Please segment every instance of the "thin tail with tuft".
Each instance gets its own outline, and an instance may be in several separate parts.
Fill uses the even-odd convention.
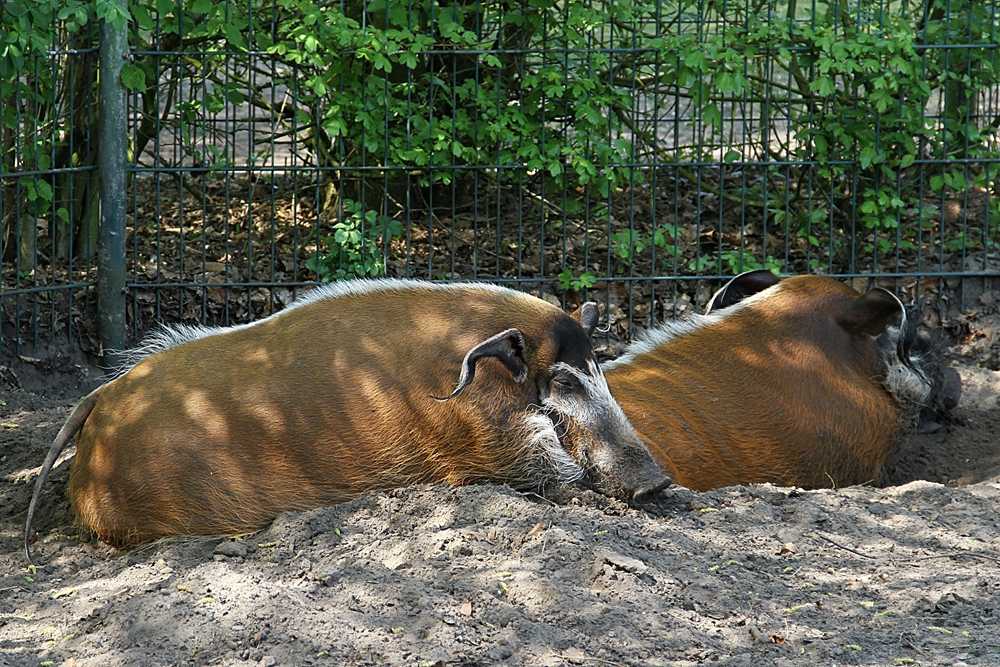
[[[49,449],[37,479],[35,485],[28,509],[24,532],[24,554],[29,563],[33,563],[30,548],[31,526],[43,486],[55,462],[63,450],[83,425],[96,404],[100,392],[104,384],[82,399],[73,410],[59,431]]]

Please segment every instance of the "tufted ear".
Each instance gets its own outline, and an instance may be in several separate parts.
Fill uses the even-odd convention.
[[[838,323],[850,333],[877,336],[884,332],[888,326],[907,322],[905,309],[901,301],[891,292],[885,289],[877,287],[869,290],[863,295],[859,296],[848,306],[847,310],[836,318]]]
[[[764,290],[778,283],[780,279],[767,269],[759,269],[741,273],[729,281],[713,295],[706,308],[706,314],[731,306],[746,298]]]
[[[464,358],[458,382],[455,388],[448,397],[431,396],[437,400],[444,401],[456,397],[472,382],[475,376],[476,366],[479,360],[486,357],[492,357],[500,360],[512,375],[515,382],[522,383],[526,380],[528,372],[525,356],[525,342],[523,334],[517,328],[511,328],[485,340],[468,351]]]
[[[588,336],[591,336],[596,327],[599,320],[599,312],[596,302],[589,301],[584,303],[573,312],[571,316],[578,321]]]

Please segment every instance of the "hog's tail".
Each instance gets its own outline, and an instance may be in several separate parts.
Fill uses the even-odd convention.
[[[102,386],[96,389],[81,400],[73,410],[59,431],[48,451],[35,484],[27,514],[24,531],[24,553],[28,562],[33,563],[30,548],[31,527],[41,491],[55,462],[63,450],[83,425],[96,404]]]

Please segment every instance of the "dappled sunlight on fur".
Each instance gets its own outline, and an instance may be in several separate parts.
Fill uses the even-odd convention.
[[[338,503],[373,490],[435,481],[458,485],[490,480],[533,490],[577,480],[585,471],[572,457],[601,449],[607,458],[627,445],[645,455],[617,466],[614,489],[624,495],[664,477],[614,402],[593,356],[588,335],[577,320],[549,303],[521,292],[477,284],[439,286],[415,281],[363,281],[322,290],[259,322],[229,328],[173,327],[160,329],[129,358],[130,369],[103,386],[73,411],[70,421],[80,421],[78,452],[70,473],[69,496],[81,526],[113,545],[124,546],[175,534],[233,534],[260,528],[280,513]],[[501,362],[500,352],[482,357],[473,383],[456,398],[442,401],[465,368],[471,350],[509,330],[518,333],[518,374]],[[570,400],[547,388],[555,374],[575,372],[581,393]],[[559,430],[551,420],[556,413],[567,426]]]
[[[662,466],[681,484],[699,490],[741,483],[764,482],[809,487],[839,486],[879,481],[882,467],[920,402],[930,392],[930,385],[898,356],[899,327],[883,326],[881,340],[867,333],[874,324],[866,320],[860,295],[832,278],[803,276],[788,279],[682,327],[671,325],[664,334],[652,333],[619,360],[604,366],[613,393]],[[872,307],[872,317],[895,323],[906,317],[901,305],[881,296]],[[866,330],[861,333],[846,330],[840,318]]]

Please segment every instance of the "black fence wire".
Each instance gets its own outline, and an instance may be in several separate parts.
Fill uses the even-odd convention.
[[[588,297],[605,303],[614,340],[697,307],[722,280],[744,270],[764,266],[783,273],[817,272],[842,277],[862,288],[872,279],[911,299],[998,275],[1000,256],[997,130],[1000,124],[1000,2],[963,0],[888,1],[486,0],[467,2],[356,0],[133,1],[119,30],[128,42],[120,77],[106,79],[128,95],[119,133],[128,140],[120,177],[98,173],[102,113],[99,21],[77,4],[0,1],[0,273],[2,277],[0,347],[17,353],[67,339],[95,352],[110,341],[97,325],[99,317],[121,316],[130,342],[159,320],[223,324],[248,321],[280,309],[313,284],[356,277],[414,277],[439,281],[484,280],[528,290],[568,307]],[[125,193],[124,228],[124,252],[99,255],[103,194]],[[95,297],[99,277],[125,271],[125,301]]]

